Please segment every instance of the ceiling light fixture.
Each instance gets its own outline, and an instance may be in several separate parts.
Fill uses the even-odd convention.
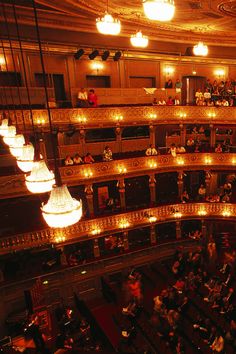
[[[144,36],[141,31],[137,31],[139,32],[136,32],[136,34],[131,35],[130,41],[132,45],[132,46],[137,47],[143,48],[147,47],[149,41],[147,36]]]
[[[29,172],[32,170],[34,163],[34,148],[32,144],[30,143],[25,145],[22,148],[22,152],[21,156],[17,157],[17,164],[20,169],[24,172]]]
[[[148,18],[152,20],[165,21],[170,21],[173,17],[175,12],[175,8],[174,1],[172,0],[143,0],[143,6],[145,14]]]
[[[52,190],[52,186],[54,185],[55,181],[54,173],[48,169],[48,168],[44,160],[40,160],[38,161],[34,161],[32,169],[30,174],[25,176],[25,182],[28,190],[32,193],[38,194],[48,192]]]
[[[208,52],[208,46],[204,44],[204,43],[200,41],[200,42],[193,47],[193,51],[194,55],[199,56],[207,56]]]
[[[107,1],[107,9],[105,13],[104,17],[96,19],[96,25],[98,30],[101,34],[110,35],[117,35],[120,33],[121,29],[121,24],[119,20],[120,19],[114,18],[110,13],[109,15],[108,6],[108,0]]]

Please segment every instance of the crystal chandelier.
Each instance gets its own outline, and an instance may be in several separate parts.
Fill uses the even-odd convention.
[[[132,45],[135,47],[139,47],[143,48],[147,47],[148,43],[148,37],[143,35],[141,31],[137,31],[139,32],[135,32],[137,33],[133,35],[132,34],[130,40]]]
[[[10,146],[9,147],[11,153],[14,157],[18,157],[21,156],[23,148],[23,146],[25,143],[25,139],[23,134],[16,134],[12,140],[12,142]]]
[[[193,47],[193,51],[194,55],[199,56],[206,56],[208,53],[208,49],[207,45],[206,45],[202,42],[198,42],[198,44]]]
[[[96,21],[96,25],[98,30],[101,34],[110,35],[117,35],[120,33],[121,29],[121,24],[119,20],[120,19],[113,18],[113,16],[106,12],[103,18],[97,18]]]
[[[9,126],[8,125],[8,119],[3,119],[1,124],[0,127],[0,135],[4,137],[8,135]]]
[[[16,127],[12,125],[10,127],[9,125],[5,135],[3,136],[3,140],[6,145],[13,145],[14,143],[14,139],[16,135]]]
[[[32,169],[34,162],[34,148],[32,144],[27,144],[22,147],[22,152],[21,156],[17,157],[17,164],[20,169],[24,172],[30,172]]]
[[[148,18],[152,20],[165,21],[169,21],[173,18],[175,11],[175,9],[174,0],[143,0],[143,6],[145,14]]]
[[[28,190],[32,193],[37,193],[37,194],[51,191],[53,184],[54,186],[55,180],[54,173],[50,171],[49,170],[44,160],[40,160],[38,161],[34,161],[32,169],[30,174],[25,176],[25,182]]]
[[[47,204],[42,204],[41,211],[42,209],[42,214],[46,222],[50,227],[57,228],[63,228],[74,224],[78,222],[82,215],[82,202],[75,199],[71,196],[66,185],[54,185],[50,194],[49,200],[48,200]]]

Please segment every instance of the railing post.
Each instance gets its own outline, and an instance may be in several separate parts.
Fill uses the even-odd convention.
[[[182,238],[181,227],[181,222],[180,221],[176,221],[176,238],[177,240]]]
[[[125,192],[125,185],[124,178],[122,178],[118,180],[118,186],[120,197],[120,201],[121,209],[124,210],[126,209]]]
[[[123,237],[124,251],[128,251],[129,249],[129,244],[128,235],[128,231],[124,231],[123,233]]]
[[[150,197],[150,201],[151,205],[155,205],[156,203],[156,183],[155,174],[153,173],[149,175],[149,181]]]
[[[118,151],[116,152],[121,153],[122,151],[122,130],[120,126],[118,124],[115,130],[116,136],[117,147],[118,145]]]
[[[183,195],[184,185],[184,180],[183,182],[184,173],[185,172],[181,171],[179,172],[178,173],[177,183],[178,187],[178,196],[181,200],[182,193]]]
[[[156,232],[155,225],[151,225],[150,228],[150,239],[151,245],[155,245],[157,242]]]
[[[213,148],[215,146],[216,140],[216,129],[213,124],[210,124],[210,146]]]
[[[180,137],[181,145],[184,146],[186,145],[186,126],[182,124],[179,125],[180,129]]]
[[[94,239],[93,250],[94,256],[95,258],[99,258],[100,256],[100,250],[98,242],[98,239],[96,238]]]
[[[156,137],[155,135],[156,131],[156,127],[152,125],[149,125],[150,139],[150,144],[153,144],[155,147],[156,143]]]
[[[210,189],[211,176],[211,172],[209,171],[205,171],[205,181],[206,191],[206,195],[209,195]]]

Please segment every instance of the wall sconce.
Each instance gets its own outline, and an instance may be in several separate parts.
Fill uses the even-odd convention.
[[[123,229],[127,228],[131,225],[130,224],[127,220],[121,220],[119,224],[119,227]]]
[[[193,70],[192,73],[194,75],[198,74],[197,73],[196,70]]]
[[[181,157],[177,157],[176,161],[178,165],[184,165],[184,159]]]
[[[218,78],[223,78],[225,75],[225,70],[223,69],[218,69],[214,71],[214,73],[217,77],[218,75]]]
[[[209,118],[215,118],[216,117],[216,113],[214,112],[209,112],[208,115]]]
[[[180,114],[179,112],[179,117],[182,118],[186,118],[187,116],[187,114],[182,112]]]
[[[85,170],[84,173],[84,177],[87,178],[91,178],[93,176],[93,172],[90,170]]]
[[[82,124],[82,123],[86,123],[87,119],[86,117],[79,117],[77,118],[79,123]]]
[[[6,62],[4,56],[1,55],[0,58],[0,70],[2,71],[6,71]]]
[[[44,125],[45,123],[45,119],[43,118],[38,118],[37,120],[37,124],[40,125]]]
[[[156,168],[157,167],[157,163],[154,161],[152,160],[148,162],[148,166],[151,168]]]
[[[157,114],[153,113],[150,113],[148,117],[150,118],[148,119],[156,119],[157,118]]]
[[[127,171],[126,167],[122,166],[118,166],[118,172],[121,174],[128,172]]]
[[[199,217],[200,216],[204,216],[208,214],[207,213],[205,209],[200,209],[198,212]]]
[[[157,217],[156,217],[152,215],[150,215],[148,219],[150,223],[153,223],[157,221]]]
[[[232,164],[236,164],[236,159],[234,157],[232,160]]]
[[[92,230],[91,234],[93,235],[97,235],[101,233],[101,229],[97,227],[96,227]]]
[[[123,120],[123,116],[121,115],[117,115],[113,118],[118,122],[119,122]]]
[[[211,164],[212,162],[212,161],[211,157],[207,156],[205,158],[205,164]]]
[[[181,218],[182,217],[182,213],[178,211],[174,213],[174,217],[177,218]]]
[[[58,243],[65,242],[65,236],[59,236],[55,238],[55,242]]]
[[[227,217],[229,217],[231,214],[231,212],[227,210],[225,210],[222,212],[222,216]]]
[[[173,74],[175,70],[173,67],[168,66],[164,68],[164,71],[167,76],[169,76]]]

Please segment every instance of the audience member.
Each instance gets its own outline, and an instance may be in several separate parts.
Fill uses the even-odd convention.
[[[172,143],[168,151],[168,153],[169,153],[174,157],[176,157],[177,153],[177,149],[174,143]]]
[[[166,102],[166,106],[167,104],[169,106],[174,104],[173,100],[171,96],[169,96]]]
[[[78,153],[74,156],[73,161],[75,165],[82,164],[83,162],[83,160],[79,154]]]
[[[112,151],[110,147],[109,146],[105,146],[103,153],[103,161],[112,161],[113,159],[112,155]]]
[[[159,152],[158,149],[157,150],[153,144],[152,145],[151,143],[149,148],[147,148],[146,153],[145,151],[146,156],[153,156],[158,155]]]
[[[180,79],[177,79],[175,84],[175,88],[181,89],[182,87],[182,81],[181,83]]]
[[[83,88],[81,88],[78,94],[78,107],[85,108],[83,107],[88,107],[89,105],[88,99],[88,95],[87,91]]]
[[[173,84],[172,79],[169,79],[169,80],[165,82],[165,87],[166,89],[171,88],[173,88]]]
[[[94,89],[90,89],[89,91],[88,98],[89,105],[94,108],[98,106],[98,99],[96,94],[95,93]]]
[[[92,164],[94,161],[95,163],[95,161],[90,153],[88,152],[84,158],[84,163],[87,164]]]
[[[72,157],[69,155],[67,155],[64,162],[65,166],[73,165],[74,163]]]

